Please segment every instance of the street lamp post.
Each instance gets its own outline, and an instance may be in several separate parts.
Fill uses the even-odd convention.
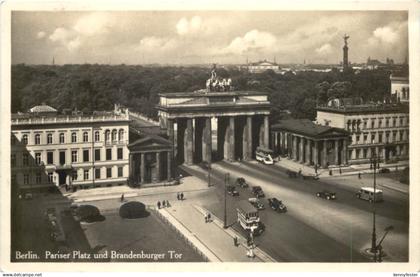
[[[224,223],[223,228],[227,229],[227,185],[229,182],[229,173],[228,173],[226,174],[225,175],[224,193]]]
[[[377,254],[376,225],[376,209],[375,205],[376,201],[376,170],[380,161],[379,157],[374,153],[370,160],[371,164],[373,168],[373,184],[374,188],[373,199],[372,211],[373,215],[373,220],[372,239],[370,252],[374,254],[374,260],[376,263],[377,259]]]
[[[389,231],[393,230],[395,228],[391,225],[387,227],[384,230],[385,232],[383,236],[379,242],[377,246],[377,248],[379,251],[379,255],[378,262],[382,262],[382,247],[381,245],[382,243]]]
[[[212,186],[211,185],[211,162],[209,162],[208,165],[208,187]]]

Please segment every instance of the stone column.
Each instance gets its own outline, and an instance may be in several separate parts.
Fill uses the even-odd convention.
[[[319,163],[319,152],[318,145],[319,145],[318,141],[314,141],[314,146],[313,161],[314,165],[318,165]]]
[[[129,184],[131,184],[133,179],[133,165],[134,167],[133,160],[133,154],[131,153],[129,153],[129,179],[128,177]]]
[[[300,137],[300,146],[299,157],[300,163],[304,163],[305,157],[304,148],[305,150],[305,139],[304,137]]]
[[[243,132],[243,159],[246,160],[251,160],[252,158],[252,116],[247,116]]]
[[[186,127],[184,135],[184,163],[188,165],[194,164],[193,163],[193,131],[192,120],[193,119],[189,118],[187,119],[186,120]]]
[[[337,138],[334,142],[335,150],[335,165],[339,165],[339,141]]]
[[[145,153],[140,153],[141,158],[141,162],[140,167],[141,167],[140,172],[140,178],[141,176],[140,180],[142,184],[145,182],[145,169],[146,171],[145,162]]]
[[[226,132],[225,137],[225,159],[230,161],[234,161],[235,157],[235,118],[233,117],[229,117],[229,121]]]
[[[167,178],[169,181],[172,177],[172,151],[168,151],[167,154]]]
[[[156,180],[158,183],[161,179],[161,154],[160,152],[156,152]]]
[[[264,145],[262,145],[266,148],[267,148],[271,147],[269,145],[269,119],[268,115],[265,115],[264,118]]]
[[[282,132],[281,144],[282,154],[283,154],[287,153],[286,142],[286,133],[284,132]]]
[[[211,162],[212,150],[212,142],[211,123],[211,119],[212,118],[208,117],[204,119],[203,137],[202,146],[202,153],[203,161],[209,163]]]
[[[327,166],[327,140],[324,140],[323,143],[323,147],[322,162],[322,167],[326,168]]]
[[[310,139],[306,139],[306,148],[305,153],[306,151],[305,163],[309,165],[310,163],[311,165],[311,158],[312,146],[311,148],[312,140]]]
[[[292,155],[291,155],[293,160],[296,160],[297,156],[297,144],[296,137],[293,135],[291,135],[292,145]]]
[[[342,142],[343,142],[342,157],[342,164],[347,165],[348,163],[348,148],[347,143],[348,145],[348,141],[347,139],[343,139]]]
[[[170,141],[172,142],[172,141],[174,137],[174,120],[172,119],[167,119],[167,135]]]

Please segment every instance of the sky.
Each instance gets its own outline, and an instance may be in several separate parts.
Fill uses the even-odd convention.
[[[349,61],[353,63],[365,62],[369,57],[383,61],[388,57],[402,63],[408,55],[408,36],[407,13],[403,11],[268,11],[149,11],[72,12],[62,11],[53,12],[25,11],[13,11],[12,16],[12,63],[41,64],[51,64],[54,57],[55,64],[73,64],[88,63],[111,64],[148,64],[152,63],[167,64],[242,64],[262,60],[275,61],[282,63],[319,63],[338,64],[342,59],[343,36],[348,33]]]

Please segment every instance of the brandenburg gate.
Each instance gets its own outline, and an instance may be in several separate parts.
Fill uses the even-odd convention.
[[[161,100],[157,106],[159,114],[159,121],[162,129],[166,129],[169,140],[174,143],[176,162],[190,165],[196,163],[205,162],[209,163],[214,159],[233,161],[238,159],[249,160],[253,158],[256,147],[261,146],[269,148],[269,124],[270,104],[267,93],[252,91],[236,91],[230,86],[231,80],[217,78],[213,70],[211,79],[207,80],[207,88],[193,92],[186,92],[164,93],[159,94]],[[213,133],[217,135],[217,149],[212,149]]]

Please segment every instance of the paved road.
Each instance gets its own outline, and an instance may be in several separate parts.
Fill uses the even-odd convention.
[[[260,213],[262,221],[266,224],[266,232],[256,239],[262,249],[280,261],[335,262],[363,262],[369,260],[360,253],[370,246],[372,227],[372,205],[366,201],[358,200],[354,195],[360,184],[354,181],[358,177],[354,177],[320,180],[307,180],[288,178],[284,169],[276,166],[269,166],[251,162],[235,163],[219,162],[212,165],[212,183],[216,184],[216,192],[220,203],[207,206],[219,217],[223,218],[223,183],[225,173],[230,173],[232,183],[239,176],[244,177],[250,185],[260,185],[266,193],[266,197],[276,197],[284,201],[289,211],[284,214],[279,214],[268,208]],[[383,243],[383,247],[388,255],[387,260],[399,262],[408,260],[408,195],[384,188],[385,202],[376,205],[377,215],[377,229],[378,241],[382,235],[382,231],[386,226],[393,225],[395,229],[389,235]],[[238,188],[241,196],[234,198],[228,195],[228,220],[238,232],[243,230],[235,223],[236,217],[235,207],[239,200],[253,197],[248,189]],[[334,201],[321,200],[315,196],[316,192],[324,189],[329,189],[337,193],[338,200]],[[188,169],[190,173],[205,180],[207,176],[203,170],[193,166]],[[267,201],[263,200],[267,208]]]

